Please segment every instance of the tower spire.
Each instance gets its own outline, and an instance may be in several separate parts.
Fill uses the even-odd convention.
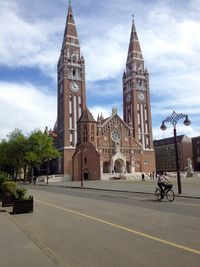
[[[71,159],[76,146],[77,140],[77,122],[86,106],[85,79],[85,64],[84,59],[81,54],[78,36],[74,19],[71,3],[71,0],[69,2],[66,21],[63,39],[61,52],[59,57],[57,70],[58,76],[58,106],[57,104],[58,112],[58,148],[61,153],[62,157],[60,160],[59,171],[67,175],[72,175],[72,161]]]
[[[71,0],[69,0],[69,4],[68,9],[66,23],[65,27],[63,40],[62,49],[64,48],[66,43],[68,44],[72,44],[71,43],[79,46],[79,43],[78,36],[75,23],[72,9]]]
[[[123,103],[124,119],[126,123],[132,124],[133,130],[133,136],[137,141],[141,143],[144,149],[148,149],[153,147],[152,137],[151,114],[150,106],[149,83],[149,77],[148,73],[144,68],[144,61],[138,37],[135,25],[134,17],[132,14],[132,23],[131,32],[126,65],[126,70],[123,75],[123,92],[124,96],[123,99]]]
[[[141,60],[143,60],[143,57],[139,41],[135,25],[134,19],[134,15],[132,15],[132,24],[130,40],[129,44],[128,55],[130,61],[130,58],[137,58]]]
[[[132,14],[132,22],[134,22],[134,14]]]

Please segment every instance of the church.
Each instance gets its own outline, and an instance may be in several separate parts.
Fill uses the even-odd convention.
[[[115,106],[107,119],[101,115],[95,120],[93,116],[87,107],[86,96],[85,73],[85,59],[81,54],[79,41],[72,9],[71,2],[69,2],[67,17],[61,51],[58,62],[57,69],[57,121],[55,130],[57,138],[56,143],[61,155],[58,161],[58,172],[61,173],[70,180],[100,180],[121,177],[126,178],[140,172],[150,173],[155,172],[155,155],[153,147],[150,98],[149,85],[149,72],[144,66],[144,61],[140,45],[135,26],[134,19],[132,23],[131,33],[125,70],[122,75],[123,91],[123,118],[120,117]]]

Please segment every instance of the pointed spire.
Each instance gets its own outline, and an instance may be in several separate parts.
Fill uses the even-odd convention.
[[[81,116],[78,121],[79,122],[96,122],[93,117],[93,116],[90,112],[87,107],[86,108],[83,112]]]
[[[67,17],[65,28],[63,40],[63,43],[62,48],[64,48],[66,43],[70,44],[74,44],[79,46],[79,42],[77,32],[75,23],[72,8],[71,1],[69,0],[69,3]]]
[[[134,14],[132,14],[132,25],[134,22]]]
[[[81,57],[81,62],[84,63],[85,61],[83,54]]]
[[[132,14],[132,26],[130,39],[128,53],[129,60],[134,57],[134,58],[138,58],[143,60],[142,52],[140,46],[139,40],[138,38],[136,29],[134,20],[134,16]]]
[[[124,69],[123,78],[126,78],[126,73]]]
[[[102,114],[102,113],[101,111],[100,120],[103,120],[104,118]]]

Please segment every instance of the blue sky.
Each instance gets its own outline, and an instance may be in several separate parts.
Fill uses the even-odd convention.
[[[179,113],[187,113],[192,122],[191,126],[186,127],[180,120],[177,125],[177,134],[185,134],[191,137],[200,135],[200,96],[199,92],[200,78],[200,5],[199,0],[164,0],[115,0],[105,1],[89,0],[85,1],[77,0],[72,0],[72,6],[82,51],[86,61],[87,99],[88,106],[95,118],[101,111],[105,117],[110,115],[113,106],[118,106],[118,111],[122,116],[122,76],[125,65],[130,35],[132,14],[134,14],[136,27],[146,65],[150,73],[150,83],[153,130],[154,139],[172,136],[173,131],[171,124],[164,133],[160,129],[161,121],[171,114],[173,110]],[[32,1],[22,0],[0,0],[0,138],[4,138],[11,131],[16,128],[20,129],[26,134],[37,128],[43,130],[46,126],[53,128],[56,118],[57,101],[56,68],[62,42],[68,6],[68,0],[36,0]]]

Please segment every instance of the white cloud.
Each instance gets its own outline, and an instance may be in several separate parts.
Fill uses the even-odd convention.
[[[117,77],[121,77],[123,69],[124,69],[128,46],[127,47],[129,37],[124,34],[124,26],[118,25],[111,28],[105,28],[99,36],[94,35],[89,36],[88,40],[85,40],[83,44],[83,49],[86,60],[86,71],[87,75],[86,78],[90,81],[112,79]]]
[[[50,76],[55,77],[56,67],[56,63],[58,59],[59,51],[58,44],[55,39],[55,37],[58,33],[60,29],[59,25],[61,25],[59,19],[51,19],[50,21],[46,18],[42,18],[29,21],[20,15],[19,7],[12,2],[12,4],[8,2],[0,2],[0,25],[4,25],[4,27],[0,27],[0,65],[4,65],[12,68],[27,67],[34,67],[39,68],[45,73]]]
[[[93,116],[96,121],[99,114],[100,117],[101,113],[103,117],[106,118],[110,116],[111,116],[111,109],[109,107],[101,106],[91,106],[89,109]]]
[[[95,84],[95,90],[89,89],[89,94],[93,93],[100,97],[103,95],[113,103],[113,96],[122,93],[121,78],[125,64],[130,34],[131,13],[135,12],[136,17],[135,22],[145,61],[150,72],[150,77],[152,101],[152,114],[154,125],[160,124],[161,120],[170,114],[174,109],[178,112],[186,113],[196,118],[200,113],[199,103],[200,99],[199,93],[200,75],[199,63],[200,59],[200,21],[199,17],[200,7],[197,0],[177,2],[178,1],[143,1],[139,0],[115,1],[96,1],[92,0],[80,3],[74,0],[72,4],[81,47],[86,61],[86,80]],[[0,65],[13,68],[26,67],[33,67],[38,68],[55,80],[56,76],[56,66],[62,41],[66,12],[62,12],[60,6],[67,10],[66,1],[47,1],[43,6],[48,5],[48,11],[43,9],[37,16],[26,16],[31,12],[30,8],[37,5],[35,12],[40,9],[40,1],[35,2],[17,1],[0,1],[0,25],[4,25],[0,30]],[[99,102],[98,96],[98,100],[93,103],[93,110],[100,113],[105,110],[105,117],[111,113],[112,106],[106,106]],[[189,134],[200,135],[197,121],[189,128],[185,126],[183,132],[191,130]],[[41,88],[23,84],[22,88],[28,87],[44,96]],[[58,5],[60,16],[49,16],[49,10],[54,11],[58,15]],[[9,124],[14,123],[20,119],[13,117]],[[7,86],[13,87],[19,85],[7,83]],[[35,110],[30,110],[28,105],[27,109],[30,114]],[[52,118],[46,118],[46,122],[50,122]],[[28,121],[24,119],[24,127]],[[6,109],[5,100],[3,108]],[[155,134],[158,129],[154,127]]]
[[[42,130],[47,126],[50,128],[55,124],[56,118],[56,96],[49,94],[47,88],[36,88],[30,84],[19,84],[4,82],[0,82],[0,122],[1,126],[0,131],[0,139],[5,138],[7,134],[16,128],[21,129],[25,134],[29,133],[35,129],[38,128]]]

